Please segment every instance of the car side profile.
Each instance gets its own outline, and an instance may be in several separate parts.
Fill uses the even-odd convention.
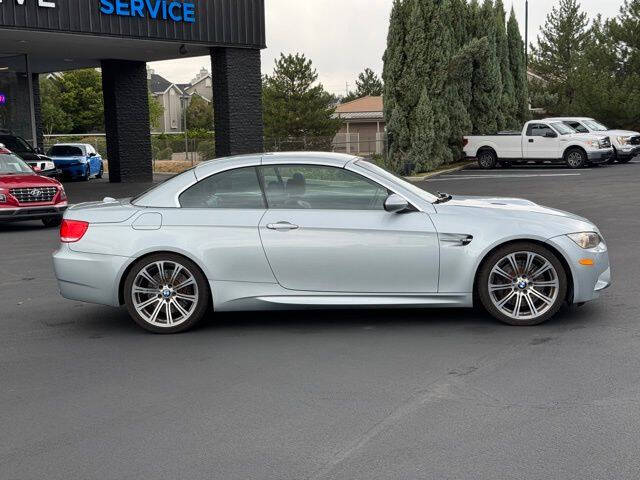
[[[597,227],[586,219],[519,199],[433,195],[359,157],[339,154],[299,152],[241,156],[209,161],[164,182],[135,198],[74,205],[66,213],[61,229],[61,245],[52,258],[61,294],[69,299],[114,306],[125,305],[132,318],[145,329],[161,333],[180,332],[193,326],[210,311],[347,307],[358,306],[409,307],[470,307],[478,301],[496,318],[511,325],[534,325],[550,319],[565,303],[582,303],[594,299],[611,283],[607,248]]]
[[[92,145],[81,143],[61,143],[55,145],[49,149],[48,154],[55,164],[56,168],[60,169],[65,177],[72,178],[78,178],[87,182],[91,177],[102,178],[104,171],[104,164],[101,156]]]
[[[521,132],[502,132],[496,135],[466,136],[463,139],[465,157],[477,159],[479,166],[485,169],[490,169],[502,165],[520,164],[532,162],[539,164],[548,162],[565,164],[571,168],[580,168],[589,165],[606,163],[614,154],[609,137],[605,134],[591,133],[579,133],[560,120],[535,120],[526,122]]]

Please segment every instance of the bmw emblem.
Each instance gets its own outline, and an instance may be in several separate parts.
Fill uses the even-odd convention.
[[[526,289],[527,285],[527,282],[523,280],[518,283],[518,287],[523,290]]]
[[[165,299],[169,299],[170,298],[172,294],[171,290],[167,289],[165,289],[162,291],[162,295]]]

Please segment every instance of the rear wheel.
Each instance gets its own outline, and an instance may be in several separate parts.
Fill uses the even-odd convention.
[[[499,320],[510,325],[521,326],[537,325],[546,321],[556,314],[565,300],[567,292],[567,276],[562,264],[552,252],[537,244],[526,242],[519,242],[498,249],[484,263],[479,273],[477,285],[478,295],[485,309],[493,316]]]
[[[42,219],[42,222],[44,226],[48,228],[60,226],[62,222],[62,216],[55,216],[53,217],[47,217]]]
[[[488,149],[478,152],[478,163],[481,168],[486,169],[490,169],[495,168],[497,161],[497,157],[494,151]]]
[[[91,166],[87,165],[84,173],[81,179],[83,180],[81,181],[89,181],[90,177],[90,167]]]
[[[568,166],[575,169],[581,168],[585,166],[587,162],[587,156],[585,152],[581,149],[573,148],[568,151],[565,155],[565,160]]]
[[[125,304],[130,315],[139,326],[154,333],[176,333],[188,330],[197,324],[204,316],[210,301],[210,296],[206,278],[195,263],[181,256],[167,253],[151,255],[139,261],[129,273],[126,279],[124,287]]]
[[[608,159],[606,163],[609,164],[613,164],[617,162],[615,161],[618,161],[617,149],[613,148],[613,152],[611,157]]]
[[[101,162],[100,167],[98,174],[96,176],[97,179],[99,179],[103,178],[104,170],[104,166]]]

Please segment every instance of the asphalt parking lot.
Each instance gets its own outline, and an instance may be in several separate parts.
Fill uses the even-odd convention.
[[[195,331],[175,336],[156,336],[138,329],[123,310],[66,301],[57,294],[50,257],[58,242],[58,231],[27,223],[0,227],[0,287],[0,479],[363,479],[636,479],[640,470],[640,259],[640,159],[628,164],[579,170],[525,167],[487,171],[468,169],[420,182],[421,188],[449,193],[522,197],[583,215],[599,225],[609,246],[615,284],[596,301],[579,308],[568,308],[546,325],[526,328],[505,327],[481,312],[462,310],[380,310],[231,314],[218,314]],[[104,181],[68,184],[70,202],[131,194],[147,185],[110,185]]]

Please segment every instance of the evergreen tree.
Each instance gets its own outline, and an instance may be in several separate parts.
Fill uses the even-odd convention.
[[[640,0],[626,0],[620,9],[620,13],[617,18],[610,22],[607,26],[612,39],[617,49],[618,57],[621,62],[621,73],[625,75],[633,75],[640,74]]]
[[[502,0],[496,0],[495,8],[496,18],[496,50],[499,63],[502,83],[502,93],[501,108],[504,120],[503,124],[499,128],[515,129],[521,126],[517,113],[517,105],[514,81],[511,69],[508,40],[505,22],[506,14]]]
[[[367,96],[381,96],[383,93],[383,84],[379,77],[369,68],[365,68],[363,72],[359,74],[358,79],[356,82],[356,90],[350,93],[341,100],[344,102],[348,102]]]
[[[520,126],[529,119],[529,101],[528,82],[526,68],[526,61],[524,49],[524,44],[513,8],[512,7],[507,26],[507,37],[509,60],[509,65],[514,87],[514,95],[515,101],[514,110],[515,118]]]
[[[187,130],[203,130],[210,131],[213,127],[213,105],[205,99],[199,95],[196,94],[191,97],[189,104],[186,109]]]
[[[576,84],[574,76],[582,61],[589,32],[587,28],[588,22],[586,13],[581,11],[581,7],[577,0],[560,0],[559,6],[552,9],[551,13],[547,15],[545,24],[537,38],[538,46],[531,45],[531,55],[529,64],[533,71],[545,79],[548,83],[549,91],[558,95],[560,104],[556,106],[556,110],[565,114],[579,113],[576,109],[574,104],[576,97]]]
[[[326,92],[321,84],[316,84],[318,75],[311,62],[303,54],[287,55],[281,54],[280,58],[275,61],[275,68],[272,75],[264,75],[263,80],[263,108],[265,136],[277,145],[282,141],[294,138],[300,140],[305,149],[320,137],[332,139],[340,127],[341,121],[332,117],[335,110],[332,96]]]
[[[101,74],[94,69],[84,69],[65,72],[58,81],[60,89],[59,102],[60,107],[71,119],[73,123],[72,133],[88,133],[104,131],[103,96],[102,91]]]
[[[73,121],[65,111],[60,103],[60,96],[61,92],[59,82],[55,79],[51,79],[41,76],[39,80],[40,87],[41,109],[43,129],[45,134],[63,134],[71,132],[73,128]]]

